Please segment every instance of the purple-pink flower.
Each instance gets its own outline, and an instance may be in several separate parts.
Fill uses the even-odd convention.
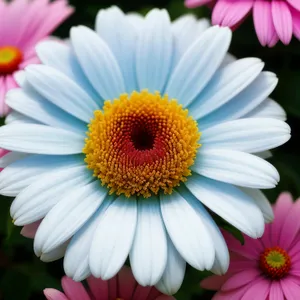
[[[231,260],[228,272],[223,276],[212,276],[205,279],[201,282],[201,286],[204,288],[218,291],[212,300],[293,300],[300,299],[300,199],[293,203],[291,195],[287,193],[282,193],[273,207],[275,218],[273,223],[267,224],[262,238],[256,240],[245,236],[245,244],[243,245],[231,235],[223,232],[231,255]]]
[[[50,0],[15,0],[9,3],[4,0],[0,0],[0,117],[7,115],[9,109],[4,100],[8,90],[17,86],[13,76],[16,71],[23,69],[29,64],[40,62],[36,56],[35,47],[37,43],[45,38],[55,30],[57,26],[73,13],[73,8],[68,5],[66,0],[58,0],[50,2]]]
[[[212,23],[215,25],[228,26],[234,29],[250,14],[252,13],[256,32],[260,43],[264,46],[272,47],[280,40],[285,44],[289,44],[294,33],[296,38],[300,39],[300,0],[184,0],[187,7],[191,8],[208,4],[213,5]]]
[[[174,298],[163,294],[153,287],[144,287],[137,284],[130,269],[127,267],[123,267],[117,275],[108,281],[101,280],[91,276],[87,280],[88,286],[86,289],[82,283],[73,281],[72,279],[66,276],[62,278],[62,285],[64,293],[52,288],[48,288],[43,291],[48,300],[109,300],[113,299],[128,300],[175,300]]]

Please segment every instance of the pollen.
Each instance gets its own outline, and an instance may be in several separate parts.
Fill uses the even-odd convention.
[[[169,99],[167,95],[161,96],[158,92],[150,93],[146,90],[140,92],[134,91],[131,95],[123,94],[113,101],[106,101],[102,111],[95,111],[94,116],[90,124],[83,152],[86,156],[85,161],[89,169],[93,170],[95,176],[101,180],[102,184],[108,186],[110,193],[123,194],[128,197],[135,195],[147,198],[160,192],[171,194],[174,187],[185,181],[187,176],[191,175],[190,167],[194,162],[199,145],[200,135],[196,122],[188,114],[188,110],[182,108],[175,99]]]
[[[264,249],[266,250],[261,254],[259,263],[261,269],[267,277],[276,280],[283,278],[289,271],[291,267],[291,260],[287,252],[281,248],[277,246],[276,247]]]
[[[23,59],[23,55],[21,51],[16,47],[12,46],[3,46],[5,47],[0,47],[0,75],[5,75],[10,74],[17,70],[18,70],[19,65],[22,61]]]

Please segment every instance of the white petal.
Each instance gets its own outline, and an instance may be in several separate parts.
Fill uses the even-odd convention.
[[[26,80],[26,79],[25,71],[24,70],[20,70],[16,72],[13,75],[14,78],[17,83],[20,87],[22,87]]]
[[[92,241],[97,227],[107,208],[112,202],[115,198],[111,196],[107,196],[106,198],[95,214],[82,226],[82,228],[77,231],[71,240],[66,252],[64,260],[64,268],[66,275],[76,281],[80,281],[86,279],[90,275],[89,260],[89,254]]]
[[[272,157],[272,155],[271,151],[265,151],[256,153],[254,154],[260,157],[260,158],[267,159]]]
[[[43,218],[65,195],[70,193],[75,187],[79,187],[87,184],[93,180],[92,172],[88,171],[85,164],[80,164],[70,167],[66,166],[59,170],[55,170],[39,176],[37,180],[19,193],[13,202],[10,211],[15,225],[20,226],[32,223]]]
[[[166,93],[172,98],[175,98],[186,107],[196,97],[211,79],[219,65],[220,65],[229,46],[231,38],[231,31],[227,28],[221,28],[217,26],[214,26],[204,32],[189,48],[184,54],[172,74],[166,89]]]
[[[273,100],[271,99],[267,99],[253,110],[246,115],[245,116],[245,117],[252,118],[272,118],[284,121],[287,119],[286,114],[283,108],[277,103]]]
[[[23,123],[36,124],[41,123],[37,121],[18,112],[13,110],[7,116],[5,120],[5,124],[7,125],[13,123]]]
[[[215,75],[213,76],[211,80],[201,93],[192,103],[189,108],[190,113],[196,120],[207,115],[221,106],[230,100],[247,87],[261,72],[265,64],[260,59],[254,58],[244,58],[236,61],[216,71]]]
[[[31,86],[29,90],[29,84],[27,84],[26,88],[18,89],[13,89],[7,93],[6,102],[11,108],[15,110],[31,119],[35,119],[33,121],[28,123],[40,123],[55,127],[69,130],[77,132],[84,135],[87,130],[87,127],[85,123],[67,113],[48,101],[39,94],[38,94]]]
[[[192,194],[207,207],[228,222],[246,234],[253,238],[261,237],[264,231],[264,219],[261,211],[253,199],[232,185],[216,181],[194,174],[185,184]]]
[[[246,119],[240,119],[232,121],[224,122],[209,128],[202,131],[201,140],[201,144],[205,147],[210,147],[243,151],[251,153],[259,152],[275,148],[283,144],[289,140],[291,131],[289,125],[282,121],[274,119],[252,118],[248,118]]]
[[[171,240],[168,238],[168,254],[167,264],[161,280],[157,283],[155,287],[160,291],[165,294],[169,294],[170,295],[174,294],[178,291],[181,286],[183,281],[186,268],[186,263],[184,259],[180,255],[174,246]]]
[[[198,152],[197,158],[194,164],[191,168],[194,172],[206,177],[240,186],[254,188],[261,188],[266,189],[275,187],[279,180],[279,174],[275,168],[268,162],[254,155],[242,152],[227,149],[209,148],[201,149]]]
[[[225,57],[220,67],[223,67],[237,60],[237,58],[231,54],[229,53],[228,52],[225,56]]]
[[[170,18],[166,10],[153,9],[146,15],[143,29],[140,34],[137,44],[136,61],[136,70],[138,83],[140,89],[147,89],[151,92],[159,91],[161,92],[164,87],[169,74],[172,61],[173,47],[173,42],[171,28]]]
[[[137,31],[124,14],[118,7],[114,6],[107,9],[100,10],[97,16],[96,23],[96,31],[107,44],[110,48],[118,62],[123,75],[127,93],[132,93],[132,91],[137,90],[137,84],[135,68],[135,56],[137,40]]]
[[[173,191],[171,195],[160,194],[161,209],[165,225],[169,235],[173,243],[180,254],[190,265],[199,270],[210,269],[214,263],[215,251],[212,239],[206,227],[201,219],[196,212],[178,192]]]
[[[215,259],[213,267],[211,269],[212,272],[218,275],[222,275],[226,273],[228,269],[229,265],[229,254],[227,246],[223,236],[217,225],[211,216],[204,207],[198,199],[196,199],[183,185],[179,189],[180,193],[187,199],[189,199],[189,203],[195,210],[201,218],[203,222],[209,231],[213,241],[215,249]]]
[[[32,183],[36,181],[39,177],[54,170],[58,171],[59,169],[63,168],[67,168],[76,165],[80,164],[85,159],[81,156],[59,156],[37,155],[32,155],[19,160],[18,160],[7,167],[0,173],[0,194],[8,196],[15,196]]]
[[[71,28],[71,41],[76,55],[81,67],[92,85],[102,98],[106,100],[112,100],[125,92],[125,86],[122,74],[119,66],[113,54],[108,46],[97,34],[97,33],[88,28],[83,26]]]
[[[95,277],[100,277],[104,280],[107,280],[113,277],[121,268],[123,266],[131,248],[135,232],[137,219],[137,205],[136,201],[133,197],[127,198],[124,196],[120,196],[111,204],[102,218],[96,230],[91,247],[89,259],[90,268],[92,273]]]
[[[268,72],[262,72],[252,83],[241,92],[224,105],[219,108],[212,113],[199,120],[200,127],[206,127],[212,124],[219,123],[223,121],[236,119],[243,116],[254,109],[268,97],[274,89],[278,83],[278,79],[274,73]]]
[[[126,16],[126,17],[131,24],[133,25],[136,30],[142,30],[144,23],[144,17],[141,15],[137,13],[128,13]]]
[[[63,243],[71,237],[85,224],[102,203],[107,193],[107,189],[102,187],[99,181],[97,180],[84,186],[74,188],[73,191],[64,196],[62,200],[57,203],[46,216],[41,223],[36,234],[34,241],[34,250],[37,256],[51,251]]]
[[[56,248],[51,251],[46,253],[42,253],[42,254],[40,257],[40,259],[44,262],[52,262],[57,260],[61,258],[65,255],[66,250],[69,243],[69,241],[66,241],[66,242],[62,244]]]
[[[266,197],[260,190],[248,188],[240,188],[243,192],[249,195],[254,200],[257,205],[261,210],[263,214],[265,222],[268,223],[272,222],[274,218],[273,210],[271,205],[267,198]]]
[[[28,156],[28,154],[27,153],[15,152],[10,152],[4,155],[5,156],[0,157],[0,168],[5,168],[12,163],[20,159],[22,159]]]
[[[2,126],[0,129],[0,147],[8,150],[15,151],[39,154],[52,154],[56,155],[73,154],[81,153],[84,145],[84,138],[79,134],[69,131],[43,125],[31,124],[23,124],[13,124]]]
[[[26,77],[31,85],[44,97],[49,101],[75,117],[89,124],[95,110],[99,109],[99,107],[82,88],[63,73],[49,66],[43,65],[31,65],[26,68]]]
[[[39,43],[36,48],[36,51],[39,57],[43,64],[50,66],[58,70],[66,75],[80,86],[83,90],[89,94],[92,99],[101,105],[103,104],[97,93],[92,86],[83,72],[74,53],[72,51],[71,47],[63,43],[51,40],[47,40]]]
[[[160,210],[160,205],[159,201],[156,197],[152,197],[148,199],[139,198],[138,203],[138,216],[135,236],[134,239],[130,254],[130,262],[133,274],[139,284],[143,286],[150,286],[154,285],[158,282],[162,275],[166,266],[167,260],[167,245],[166,234]]]

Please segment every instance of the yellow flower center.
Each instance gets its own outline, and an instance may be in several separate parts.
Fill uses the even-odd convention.
[[[260,258],[260,262],[259,262],[261,270],[270,278],[273,279],[280,279],[284,277],[289,271],[291,266],[291,260],[287,252],[281,248],[276,246],[276,247],[264,249],[266,250],[261,254]]]
[[[23,59],[23,55],[21,51],[16,47],[12,46],[3,46],[5,47],[0,47],[0,74],[3,75],[10,74],[17,70],[18,70],[19,64],[21,63]]]
[[[134,91],[131,95],[124,94],[112,102],[106,101],[102,111],[95,111],[95,116],[89,125],[88,137],[83,150],[86,156],[85,160],[89,169],[94,170],[94,176],[98,177],[102,183],[110,189],[110,193],[124,194],[128,197],[133,195],[142,196],[146,198],[161,191],[168,194],[191,174],[189,168],[194,162],[199,144],[200,134],[197,127],[197,123],[188,115],[188,110],[184,110],[174,99],[169,100],[167,95],[162,97],[158,92],[153,94],[145,90],[141,92]]]

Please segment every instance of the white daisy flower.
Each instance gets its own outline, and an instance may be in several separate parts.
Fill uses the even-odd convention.
[[[5,168],[0,175],[0,194],[16,197],[11,207],[11,213],[15,225],[22,226],[43,219],[34,238],[34,252],[44,261],[52,261],[64,256],[64,267],[66,274],[76,280],[82,280],[91,274],[106,280],[112,277],[121,269],[128,256],[136,280],[143,286],[154,285],[164,293],[174,294],[181,285],[187,263],[199,270],[208,269],[220,275],[227,271],[229,261],[227,247],[217,226],[206,208],[213,212],[249,236],[257,238],[263,234],[265,222],[271,221],[273,216],[270,205],[259,189],[273,188],[279,180],[279,175],[275,168],[262,158],[269,155],[267,151],[284,143],[290,138],[290,127],[284,122],[285,114],[281,107],[268,97],[278,83],[275,74],[263,71],[264,63],[258,58],[247,58],[234,61],[225,57],[231,40],[231,32],[228,28],[208,27],[208,21],[197,21],[193,16],[186,16],[172,23],[166,10],[153,9],[143,18],[136,15],[125,15],[116,6],[99,12],[95,31],[83,26],[71,28],[70,46],[54,42],[44,42],[36,48],[43,65],[30,66],[16,77],[21,87],[9,93],[7,103],[13,110],[7,121],[8,125],[0,127],[0,147],[13,151],[8,162],[1,160]]]

